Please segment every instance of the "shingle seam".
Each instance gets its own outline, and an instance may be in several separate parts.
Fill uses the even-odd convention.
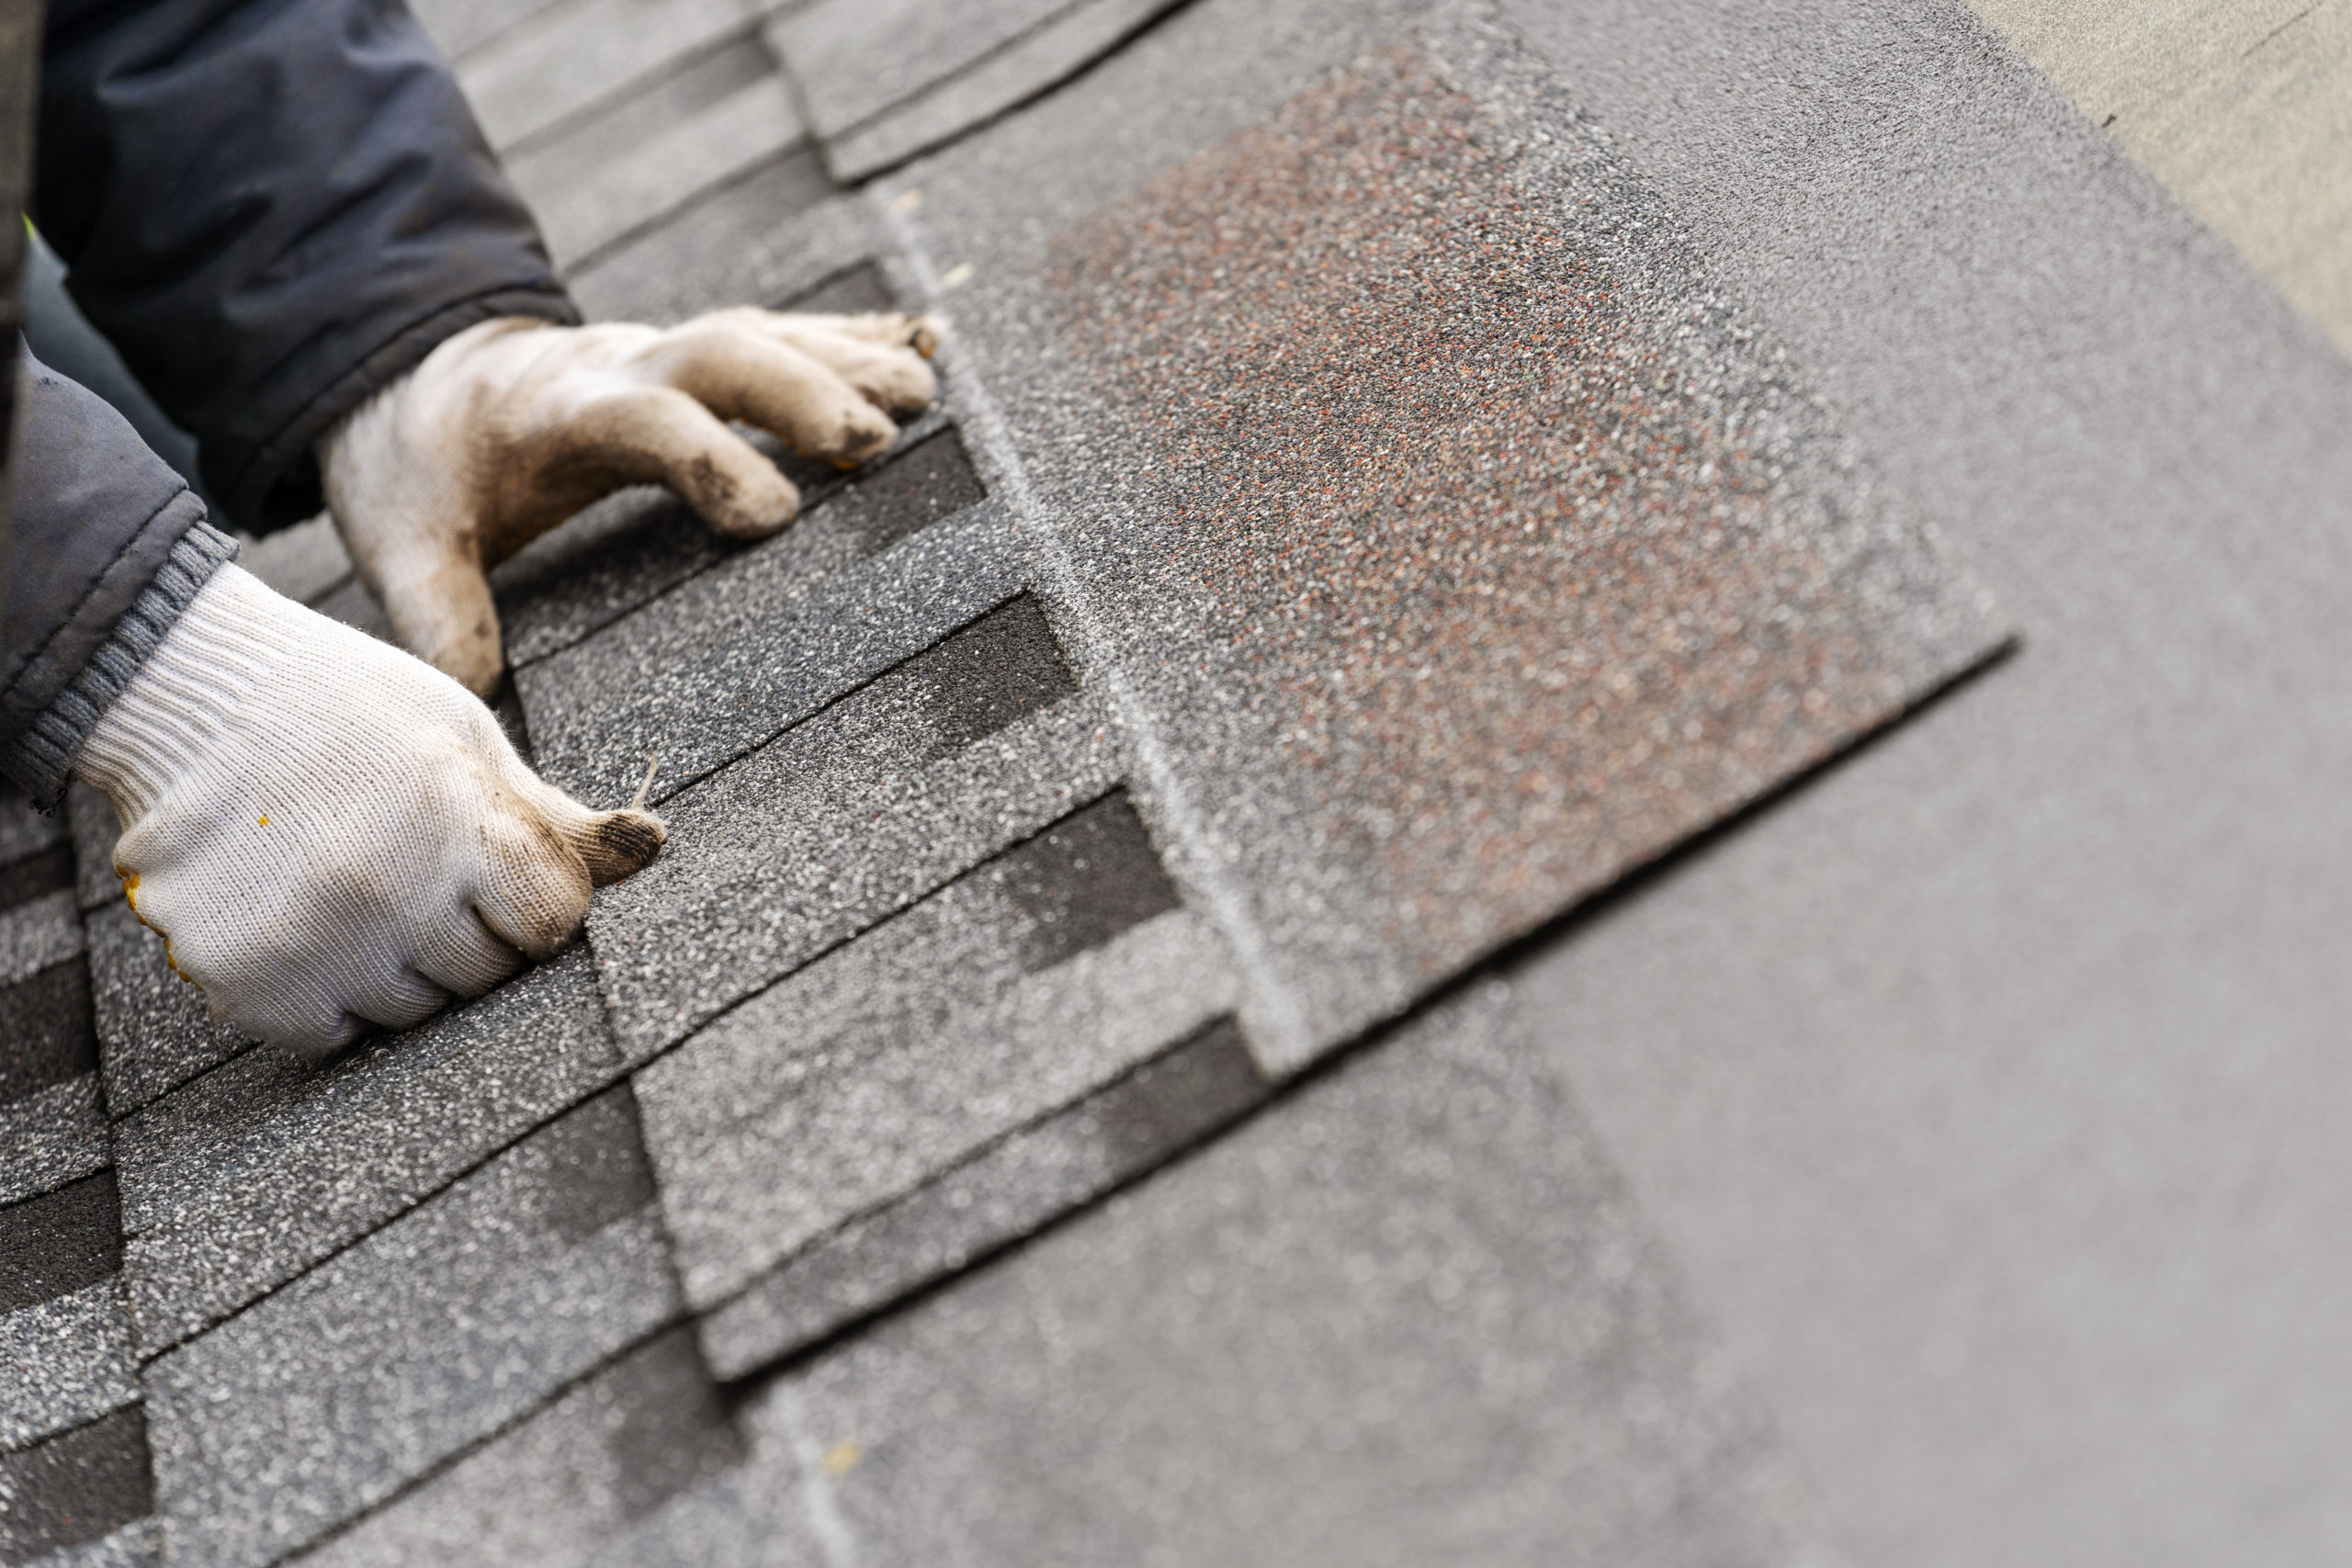
[[[658,806],[680,795],[809,724],[842,703],[850,700],[919,657],[1018,598],[1035,592],[1034,587],[1024,581],[956,625],[831,697],[812,712],[743,744],[697,771],[663,783],[648,796],[649,804]],[[992,497],[941,521],[965,516],[995,503]]]
[[[696,1316],[712,1314],[751,1293],[775,1276],[793,1268],[846,1231],[887,1213],[967,1170],[1014,1140],[1026,1136],[1159,1066],[1223,1021],[1236,1021],[1230,1013],[1220,1013],[1213,1020],[1154,1048],[1151,1053],[1070,1099],[997,1132],[902,1191],[877,1200],[842,1216],[729,1292],[694,1312]],[[1106,1187],[1077,1206],[1084,1208],[1222,1133],[1263,1107],[1280,1086],[1250,1064],[1267,1092],[1245,1112],[1171,1146],[1168,1156]],[[1043,1226],[1012,1235],[970,1257],[967,1267],[976,1267]],[[862,1315],[871,1317],[896,1308],[897,1297],[889,1304]],[[965,1270],[952,1269],[943,1279]]]
[[[636,222],[574,258],[564,269],[567,276],[588,270],[621,250],[692,212],[696,208],[720,198],[737,187],[766,173],[791,158],[816,152],[814,139],[805,134],[790,143],[710,185],[701,186],[682,200]]]
[[[903,94],[856,120],[827,133],[816,130],[813,118],[804,117],[813,139],[828,143],[842,141],[865,130],[1058,27],[1098,0],[1070,0],[1068,4],[1009,38]],[[865,176],[870,179],[928,152],[961,140],[1064,85],[1125,47],[1193,0],[1167,0],[1102,51],[1069,73],[1055,77],[1016,101]],[[787,76],[794,76],[795,70],[788,59],[782,63]]]
[[[421,1469],[379,1498],[283,1553],[265,1560],[257,1568],[276,1568],[276,1564],[298,1562],[317,1553],[371,1517],[434,1482],[477,1453],[502,1439],[662,1336],[690,1321],[692,1315],[682,1311],[669,1314],[578,1372],[551,1386],[537,1400]]]
[[[640,75],[633,77],[594,99],[578,107],[497,151],[502,159],[523,156],[582,128],[602,116],[654,89],[749,39],[761,42],[760,24],[756,17]],[[526,17],[514,24],[516,29],[531,19]],[[774,51],[768,55],[773,67]]]

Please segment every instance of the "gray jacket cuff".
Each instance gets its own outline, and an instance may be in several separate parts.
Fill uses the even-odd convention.
[[[0,751],[0,769],[17,783],[39,807],[52,807],[64,793],[73,762],[95,726],[220,566],[234,558],[240,547],[235,538],[198,520],[174,544],[148,585],[139,593],[79,676]]]

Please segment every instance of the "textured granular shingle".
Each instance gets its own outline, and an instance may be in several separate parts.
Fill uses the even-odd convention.
[[[590,915],[590,932],[616,1032],[633,1060],[681,1037],[716,1012],[905,906],[1114,784],[1124,768],[1117,745],[1096,707],[1075,686],[1032,600],[1016,598],[797,726],[763,749],[666,803],[670,844],[653,866],[601,893]]]
[[[995,506],[984,504],[923,529],[876,558],[811,561],[789,536],[730,559],[584,642],[517,672],[516,680],[542,770],[551,781],[589,801],[628,799],[651,752],[663,758],[656,800],[758,745],[1018,589],[1022,579],[1007,526]]]
[[[1088,443],[1047,461],[1073,533],[1067,554],[1113,624],[1169,634],[1121,650],[1200,816],[1202,838],[1296,999],[1253,1043],[1292,1065],[1890,719],[1997,646],[2000,630],[1922,526],[1892,512],[1803,392],[1734,313],[1693,281],[1666,214],[1622,172],[1596,132],[1508,51],[1469,26],[1447,35],[1445,64],[1419,42],[1373,56],[1080,223],[1053,244],[1046,286]]]
[[[116,1137],[130,1236],[125,1282],[141,1348],[151,1355],[243,1306],[409,1208],[516,1137],[612,1081],[619,1065],[582,947],[576,947],[461,1009],[317,1069],[273,1048],[257,1047],[120,1122]]]
[[[978,1147],[1078,1099],[1192,1032],[1231,1002],[1230,965],[1211,931],[1175,904],[1131,808],[1116,795],[1012,850],[729,1013],[638,1077],[648,1135],[689,1303],[708,1307],[834,1226],[905,1193]]]
[[[214,1568],[259,1568],[355,1517],[459,1450],[496,1431],[675,1314],[678,1303],[626,1088],[587,1102],[443,1193],[236,1317],[153,1362],[145,1372],[160,1510],[170,1523],[175,1562]]]
[[[817,1240],[703,1315],[697,1329],[706,1357],[721,1378],[742,1378],[940,1279],[952,1275],[1162,1162],[1264,1102],[1270,1092],[1230,1020],[1222,1020],[1077,1102],[995,1142],[909,1193]]]
[[[85,916],[95,1019],[109,1110],[117,1117],[130,1113],[162,1094],[256,1044],[235,1029],[213,1021],[202,992],[170,968],[162,938],[143,925],[125,902],[119,898]]]

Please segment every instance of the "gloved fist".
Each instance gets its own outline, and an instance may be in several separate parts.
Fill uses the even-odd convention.
[[[770,431],[798,454],[851,467],[881,453],[896,435],[893,419],[924,408],[936,392],[927,358],[937,333],[929,319],[896,314],[802,316],[743,308],[710,313],[667,331],[621,323],[567,328],[516,317],[483,322],[441,344],[414,371],[333,427],[318,445],[328,504],[359,574],[378,596],[402,644],[482,695],[498,683],[503,653],[485,571],[587,503],[630,483],[664,482],[723,533],[750,539],[774,534],[797,516],[797,488],[724,423],[732,419]]]
[[[174,967],[204,990],[215,1017],[298,1054],[319,1057],[350,1042],[369,1023],[398,1029],[420,1021],[455,997],[471,997],[564,943],[585,917],[592,885],[624,877],[655,857],[664,838],[661,821],[640,810],[590,811],[539,778],[518,757],[485,705],[419,660],[281,597],[233,565],[210,579],[91,732],[74,771],[110,796],[122,827],[116,864],[135,913],[164,937]]]

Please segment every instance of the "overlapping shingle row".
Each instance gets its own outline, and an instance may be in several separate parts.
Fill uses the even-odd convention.
[[[111,1529],[147,1513],[128,1458],[134,1436],[174,1562],[733,1562],[827,1540],[826,1509],[800,1495],[836,1461],[767,1371],[1145,1173],[1266,1103],[1282,1077],[1410,1007],[1483,954],[1892,716],[1997,640],[1964,580],[1850,475],[1803,398],[1687,276],[1587,126],[1487,55],[1476,32],[1382,56],[1073,229],[945,237],[1004,257],[1005,286],[967,297],[945,403],[856,476],[805,470],[802,522],[763,544],[730,544],[653,490],[600,502],[495,574],[514,675],[501,715],[548,777],[598,805],[627,799],[652,754],[671,844],[652,868],[598,895],[584,942],[476,1003],[313,1071],[213,1025],[114,892],[106,804],[75,797],[76,894],[48,823],[23,829],[51,883],[0,928],[0,963],[63,993],[89,953],[88,1039],[59,1044],[40,1091],[72,1099],[32,1201],[119,1217],[33,1308],[76,1318],[75,1448],[26,1448],[0,1485],[95,1488]],[[832,186],[987,119],[1157,13],[1151,6],[999,6],[905,54],[875,47],[896,13],[820,1],[766,18],[695,0],[663,9],[561,0],[434,17],[594,313],[663,321],[740,302],[874,310],[916,292],[930,265],[894,240],[884,205]],[[299,598],[381,632],[374,607],[317,523],[256,546],[247,563]],[[1327,220],[1313,197],[1351,178],[1367,198]],[[1567,293],[1552,275],[1565,224],[1582,268]]]

